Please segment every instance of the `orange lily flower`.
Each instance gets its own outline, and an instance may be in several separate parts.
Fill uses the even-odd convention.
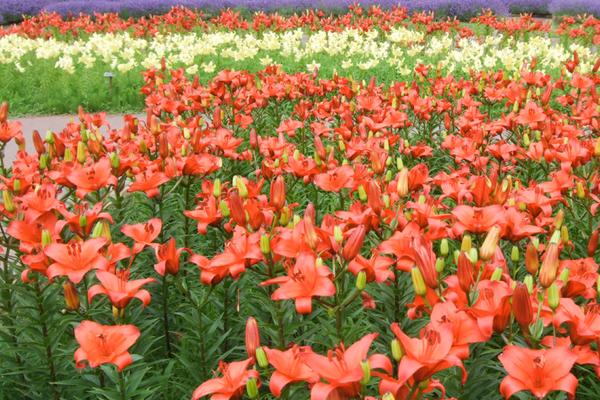
[[[101,294],[107,295],[114,306],[120,309],[124,309],[133,298],[139,299],[146,307],[150,302],[151,298],[150,293],[146,290],[141,290],[142,285],[143,286],[156,280],[152,278],[148,278],[129,281],[129,271],[125,270],[121,270],[114,273],[106,271],[97,271],[96,276],[101,284],[90,287],[87,294],[90,304],[94,297]]]
[[[298,257],[294,266],[288,270],[288,275],[271,279],[261,283],[262,286],[273,284],[278,284],[281,286],[270,296],[274,300],[278,300],[295,299],[296,311],[301,314],[310,314],[312,311],[312,297],[317,296],[333,296],[336,290],[331,278],[332,274],[328,267],[322,265],[317,267],[315,256],[309,253],[302,253]]]
[[[574,399],[578,380],[570,371],[578,357],[567,347],[557,347],[550,349],[533,350],[516,346],[506,346],[502,354],[498,357],[508,374],[500,384],[500,393],[508,400],[515,393],[526,390],[530,391],[536,398],[541,399],[551,392],[557,390],[564,391],[569,394],[569,398]]]
[[[211,400],[217,400],[240,399],[243,393],[247,380],[253,378],[259,380],[259,372],[253,369],[247,370],[252,362],[251,358],[242,361],[234,362],[228,364],[221,361],[219,364],[219,370],[223,376],[211,379],[203,383],[195,389],[192,395],[192,400],[198,400],[204,396],[211,395]]]
[[[154,218],[144,223],[122,226],[121,231],[123,234],[135,241],[132,253],[137,254],[143,250],[145,246],[149,246],[153,244],[153,241],[157,238],[161,231],[162,226],[162,222],[160,218]]]
[[[75,329],[75,337],[80,346],[74,353],[74,357],[78,368],[84,368],[86,360],[90,367],[94,368],[107,363],[115,364],[120,372],[133,361],[128,349],[136,342],[140,335],[139,329],[133,325],[127,325],[105,326],[92,321],[86,320],[80,323]]]
[[[95,238],[83,242],[73,241],[67,244],[61,244],[57,243],[48,245],[44,250],[45,255],[55,262],[47,268],[47,275],[51,278],[62,275],[66,275],[75,284],[79,283],[83,278],[86,273],[93,269],[105,270],[108,266],[108,262],[104,256],[100,254],[100,250],[108,242],[103,238]]]

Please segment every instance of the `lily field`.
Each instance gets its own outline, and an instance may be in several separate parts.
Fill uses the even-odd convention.
[[[501,399],[597,399],[600,392],[600,249],[600,19],[585,13],[541,19],[525,14],[509,18],[486,9],[460,19],[404,7],[351,6],[344,11],[250,12],[228,9],[206,12],[178,6],[163,14],[129,17],[118,13],[60,14],[84,5],[66,2],[55,10],[20,19],[0,8],[13,22],[0,28],[0,399],[231,399],[340,400]],[[74,118],[61,131],[23,131],[22,116],[70,113]],[[124,113],[122,126],[108,126],[107,113]]]

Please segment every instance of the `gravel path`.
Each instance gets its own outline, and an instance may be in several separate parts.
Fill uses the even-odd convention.
[[[25,137],[27,150],[30,152],[34,151],[31,135],[34,130],[38,130],[43,138],[48,130],[56,132],[62,131],[70,121],[78,119],[77,115],[59,115],[57,116],[43,116],[16,118],[10,119],[22,122],[22,130]],[[123,118],[124,114],[107,115],[106,119],[111,128],[118,129],[123,127]],[[17,147],[13,140],[6,146],[5,153],[5,162],[10,165],[15,158]],[[137,118],[145,118],[145,115],[139,114]]]

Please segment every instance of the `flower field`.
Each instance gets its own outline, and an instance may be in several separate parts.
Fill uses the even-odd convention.
[[[59,14],[43,14],[0,30],[1,265],[0,270],[0,399],[285,399],[289,400],[546,399],[596,399],[600,390],[599,218],[600,196],[600,21],[592,16],[570,16],[543,22],[528,16],[509,19],[486,12],[466,22],[408,10],[352,7],[347,13],[306,12],[288,15],[258,13],[248,17],[227,9],[211,16],[179,7],[163,15],[133,19],[111,14],[62,18]],[[24,132],[15,113],[76,112],[62,131]],[[142,110],[145,116],[124,115],[122,128],[107,127],[105,111]],[[9,163],[4,153],[14,143],[20,149]]]
[[[79,104],[91,111],[129,112],[143,108],[144,100],[139,92],[144,69],[159,68],[164,58],[168,68],[183,68],[189,77],[198,74],[204,83],[223,69],[258,71],[272,64],[284,65],[286,72],[312,72],[317,66],[322,76],[331,78],[335,72],[359,80],[369,80],[372,75],[386,83],[410,79],[417,65],[426,64],[440,73],[463,77],[474,71],[496,71],[501,69],[511,76],[519,72],[524,62],[536,57],[539,71],[558,77],[563,63],[576,51],[580,56],[580,72],[590,72],[595,61],[593,56],[600,41],[600,22],[591,16],[565,17],[556,25],[523,17],[513,20],[504,20],[491,15],[480,16],[467,23],[452,20],[434,21],[430,14],[410,14],[404,9],[380,10],[354,9],[345,14],[324,18],[313,12],[287,17],[271,14],[258,14],[248,18],[229,10],[209,19],[189,10],[175,9],[167,15],[136,20],[124,19],[110,13],[93,21],[88,15],[66,20],[56,14],[46,14],[0,30],[0,98],[9,99],[15,115],[30,114],[76,113]]]

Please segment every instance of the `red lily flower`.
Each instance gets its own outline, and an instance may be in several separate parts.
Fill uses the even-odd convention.
[[[452,210],[452,214],[457,220],[453,227],[453,230],[456,235],[462,235],[464,231],[468,231],[472,233],[481,233],[489,231],[491,227],[497,224],[503,220],[504,209],[500,206],[494,205],[483,207],[472,207],[464,205],[459,205]]]
[[[270,378],[269,385],[270,392],[277,397],[280,397],[283,390],[288,384],[295,382],[306,382],[310,384],[316,383],[320,377],[303,362],[302,352],[306,350],[294,345],[293,347],[285,351],[276,350],[263,347],[268,359],[269,363],[273,366],[275,370]]]
[[[48,212],[61,209],[62,204],[56,197],[56,186],[51,184],[44,184],[31,191],[20,198],[25,206],[27,206],[26,213],[27,219],[32,220],[32,221],[38,218],[42,215]]]
[[[209,196],[206,200],[197,205],[196,209],[184,211],[184,215],[187,217],[197,221],[197,229],[199,234],[206,234],[208,225],[217,224],[222,219],[222,215],[217,203],[215,196]]]
[[[380,369],[389,374],[394,370],[388,358],[380,354],[376,354],[368,357],[368,351],[373,341],[379,334],[373,333],[365,336],[346,349],[342,343],[335,351],[325,356],[310,352],[302,354],[303,361],[326,382],[318,382],[313,385],[311,391],[311,400],[326,400],[330,398],[352,398],[360,394],[360,382],[364,374],[360,362],[368,361],[371,369]]]
[[[531,101],[526,104],[526,105],[519,113],[519,114],[515,121],[520,124],[527,125],[536,128],[539,122],[545,121],[547,117],[544,112],[542,108],[538,106],[535,102]]]
[[[183,248],[177,248],[175,240],[172,236],[166,244],[152,244],[158,263],[155,264],[154,268],[157,273],[164,277],[167,274],[176,275],[179,270],[180,263],[179,259],[182,252],[188,250]]]
[[[470,313],[476,317],[481,332],[487,337],[491,337],[493,331],[502,320],[510,315],[510,305],[509,300],[511,295],[511,291],[506,283],[502,281],[494,281],[484,280],[479,282],[476,289],[479,294],[475,303],[470,309]]]
[[[145,246],[151,246],[160,233],[162,226],[162,222],[160,218],[154,218],[144,223],[129,225],[123,225],[121,229],[122,233],[135,241],[132,253],[137,254],[143,250]]]
[[[295,299],[296,311],[301,314],[310,314],[312,311],[312,297],[317,296],[333,296],[335,293],[335,286],[331,279],[332,275],[327,266],[323,265],[317,266],[315,256],[309,253],[302,253],[298,257],[294,266],[288,269],[288,275],[271,279],[261,283],[261,285],[279,284],[281,286],[270,296],[274,300],[278,300]]]
[[[198,400],[204,396],[211,395],[211,400],[220,400],[239,399],[242,397],[247,380],[253,378],[259,380],[259,372],[253,369],[248,371],[248,368],[252,362],[250,358],[243,361],[233,362],[228,364],[221,361],[218,366],[223,377],[217,377],[204,382],[198,387],[194,391],[192,395],[192,400]]]
[[[96,238],[81,242],[73,241],[67,244],[51,244],[44,248],[44,254],[55,262],[47,268],[47,273],[50,278],[61,275],[67,275],[69,279],[75,284],[79,283],[87,272],[93,269],[105,270],[109,263],[99,251],[108,242],[103,238]]]
[[[105,326],[92,321],[84,320],[75,329],[75,337],[80,346],[74,353],[74,357],[78,368],[84,368],[86,360],[90,367],[94,368],[107,363],[115,364],[120,371],[133,362],[132,357],[127,350],[136,342],[140,335],[140,331],[136,326],[132,325]]]
[[[581,345],[585,345],[600,339],[600,306],[593,303],[589,304],[583,309],[570,298],[561,298],[559,306],[556,310],[553,319],[553,323],[556,327],[560,327],[563,323],[568,326],[571,339],[574,344]]]
[[[316,175],[313,180],[316,186],[323,190],[333,192],[338,192],[342,189],[352,187],[352,179],[354,172],[353,168],[348,165],[343,165],[321,174]]]
[[[225,275],[229,274],[235,280],[245,271],[246,267],[253,265],[263,259],[259,244],[260,236],[260,232],[249,233],[242,227],[236,226],[234,230],[234,234],[231,240],[226,243],[224,251],[211,259],[209,264],[205,265],[201,263],[197,264],[201,269],[201,278],[203,283],[210,284],[216,275]]]
[[[107,212],[102,212],[103,203],[96,203],[91,209],[87,209],[87,204],[79,207],[75,206],[77,213],[73,213],[63,207],[59,211],[67,221],[70,229],[82,238],[90,235],[96,221],[103,219],[113,224],[112,216]],[[85,220],[85,225],[82,227],[82,216]]]
[[[107,295],[115,307],[123,310],[133,298],[139,299],[146,307],[150,302],[151,298],[150,293],[146,290],[141,290],[142,285],[143,286],[156,280],[152,278],[148,278],[129,281],[129,271],[125,270],[120,270],[114,274],[107,271],[97,271],[96,276],[101,284],[90,287],[87,294],[90,304],[94,297],[101,294]]]
[[[170,180],[166,174],[162,172],[151,172],[145,171],[143,174],[137,175],[135,179],[128,188],[128,192],[132,192],[141,191],[145,192],[148,197],[151,198],[156,196],[160,194],[158,187]]]
[[[66,178],[69,182],[77,187],[77,194],[81,199],[87,194],[98,190],[108,185],[117,185],[116,177],[112,176],[110,161],[108,158],[103,158],[96,163],[86,167],[80,167],[71,169]]]
[[[365,271],[367,276],[367,282],[371,282],[375,281],[379,283],[384,282],[389,279],[394,281],[394,272],[389,267],[394,264],[394,260],[388,257],[376,255],[373,255],[369,260],[360,255],[358,255],[348,264],[348,270],[357,276],[360,271]]]
[[[428,379],[437,372],[453,367],[459,367],[462,371],[463,379],[463,384],[466,382],[467,374],[461,361],[457,356],[451,353],[453,342],[453,338],[452,329],[445,324],[436,327],[430,326],[425,327],[421,333],[421,339],[408,337],[400,328],[398,324],[394,323],[391,327],[392,331],[400,342],[405,353],[400,362],[398,369],[398,378],[396,381],[390,380],[382,380],[381,384],[380,391],[384,393],[388,391],[394,393],[398,393],[405,384],[411,379],[417,384]]]
[[[574,398],[578,380],[570,371],[578,357],[568,347],[557,347],[550,349],[535,350],[514,346],[506,346],[502,354],[498,357],[508,374],[500,384],[500,393],[508,400],[515,393],[526,390],[530,391],[536,398],[541,399],[551,392],[557,390],[568,392],[570,398]]]

